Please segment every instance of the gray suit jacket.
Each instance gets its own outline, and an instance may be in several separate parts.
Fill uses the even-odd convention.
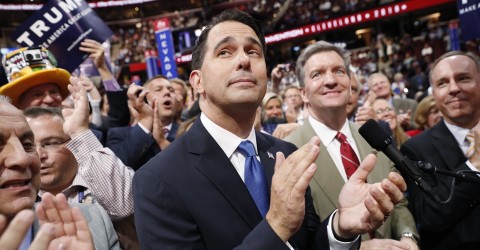
[[[338,199],[341,189],[345,183],[338,170],[333,160],[329,154],[325,146],[321,142],[319,156],[315,162],[317,166],[317,170],[310,184],[315,209],[317,213],[322,221],[332,212],[338,207]],[[400,239],[403,232],[412,232],[417,238],[419,235],[415,226],[413,217],[407,207],[408,203],[405,198],[403,201],[396,205],[391,215],[379,229],[375,233],[375,238]],[[388,172],[395,171],[393,164],[382,152],[377,153],[377,159],[375,167],[369,175],[367,179],[368,183],[372,183],[379,182],[388,176]],[[285,140],[294,144],[298,147],[300,147],[307,143],[312,137],[316,135],[310,122],[307,120],[303,125],[289,135]],[[359,151],[361,161],[370,153],[374,151],[358,132],[358,125],[349,122],[350,129]],[[362,235],[363,240],[369,239],[369,235]]]
[[[101,250],[120,249],[120,246],[117,235],[114,229],[111,221],[107,213],[101,206],[96,204],[90,205],[74,203],[68,203],[72,206],[79,207],[82,212],[88,223],[89,228],[93,238],[94,245],[96,250]],[[39,224],[38,220],[35,220],[34,224],[33,233],[35,236],[39,229]]]

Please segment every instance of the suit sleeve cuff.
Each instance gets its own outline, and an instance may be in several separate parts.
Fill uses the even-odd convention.
[[[327,227],[328,238],[330,247],[331,250],[338,249],[358,249],[360,245],[360,235],[354,238],[353,241],[340,241],[342,240],[336,238],[334,234],[333,227],[333,219],[336,214],[338,210],[335,210],[329,218],[329,221]]]

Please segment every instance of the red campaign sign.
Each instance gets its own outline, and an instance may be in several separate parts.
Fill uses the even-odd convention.
[[[155,20],[154,24],[154,28],[155,32],[159,32],[170,28],[170,23],[168,18],[160,18],[162,19]]]

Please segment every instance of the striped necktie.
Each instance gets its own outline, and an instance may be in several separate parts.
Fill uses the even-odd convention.
[[[340,132],[339,131],[335,137],[340,143],[341,144],[340,148],[340,152],[343,164],[347,177],[348,180],[352,174],[357,170],[360,164],[357,156],[350,144],[348,142],[345,135]]]

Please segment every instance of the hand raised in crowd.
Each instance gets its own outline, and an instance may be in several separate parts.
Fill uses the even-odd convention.
[[[375,112],[372,107],[368,106],[369,107],[362,106],[358,108],[356,113],[355,116],[355,123],[360,124],[358,125],[363,125],[367,120],[371,119],[378,120],[378,119]]]
[[[283,153],[279,152],[276,155],[275,171],[272,179],[270,205],[269,210],[266,215],[266,219],[277,235],[285,242],[301,227],[305,213],[305,193],[316,170],[316,166],[314,162],[318,156],[319,150],[320,139],[315,136],[309,142],[285,159]]]
[[[161,149],[164,150],[170,143],[167,139],[165,134],[163,130],[164,126],[158,116],[158,101],[154,100],[152,104],[153,108],[153,122],[152,135],[155,140]]]
[[[338,212],[334,219],[334,229],[340,237],[347,239],[375,230],[382,225],[386,217],[390,215],[395,205],[403,199],[403,193],[406,189],[406,184],[403,178],[397,173],[391,172],[388,177],[381,182],[372,184],[366,183],[367,176],[373,170],[376,160],[376,156],[370,153],[362,162],[359,167],[343,187],[339,195],[338,208]]]
[[[49,193],[45,193],[42,197],[41,203],[37,206],[36,211],[41,228],[48,223],[54,227],[50,231],[54,233],[54,238],[50,243],[49,249],[94,249],[94,245],[91,233],[88,227],[88,223],[79,208],[75,207],[72,208],[68,203],[64,194],[60,193],[55,196]]]
[[[368,91],[367,95],[362,106],[365,107],[371,107],[371,106],[376,99],[377,99],[377,96],[374,91]]]
[[[284,75],[285,74],[281,71],[289,64],[279,64],[272,70],[271,75],[272,87],[272,92],[277,93],[279,93],[279,86]]]
[[[399,110],[399,111],[397,115],[397,122],[403,127],[409,127],[411,119],[411,109],[408,109],[407,112],[404,112],[404,110]]]
[[[146,96],[149,91],[142,87],[135,84],[131,84],[127,90],[127,94],[129,105],[132,109],[138,113],[138,121],[143,126],[151,132],[153,128],[153,120],[154,112],[152,107],[146,101]],[[152,101],[155,102],[155,100]]]
[[[104,55],[105,51],[105,50],[101,43],[91,39],[86,39],[80,43],[80,51],[82,51],[90,54],[90,56],[93,60],[94,63],[97,68],[107,68]]]
[[[91,81],[87,79],[75,77],[70,77],[70,83],[72,83],[68,86],[74,105],[73,109],[68,108],[64,108],[62,112],[65,121],[63,127],[66,134],[73,138],[80,134],[89,129],[88,127],[89,119],[89,111],[88,100],[85,88],[83,87],[86,85],[85,81]]]
[[[81,84],[85,90],[88,94],[89,95],[89,99],[95,101],[100,101],[102,97],[101,96],[97,88],[94,84],[88,77],[80,76],[78,80],[79,84]]]

